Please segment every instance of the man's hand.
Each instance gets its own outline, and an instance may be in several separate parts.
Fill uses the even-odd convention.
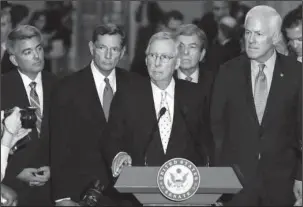
[[[3,184],[1,184],[1,205],[10,206],[16,206],[17,204],[17,196],[16,192],[7,186]]]
[[[43,176],[37,176],[35,175],[39,172],[38,169],[34,168],[24,168],[22,172],[17,175],[17,178],[20,180],[29,184],[32,183],[40,183],[38,184],[44,183],[48,181],[48,178],[47,178]]]
[[[33,181],[28,184],[31,186],[42,186],[49,180],[50,176],[50,168],[48,166],[44,166],[42,167],[41,167],[37,169],[38,171],[38,173],[35,173],[35,176],[42,179],[46,180],[46,182],[41,182]]]
[[[131,166],[132,162],[132,160],[130,156],[126,153],[125,152],[121,152],[117,154],[112,163],[112,169],[113,177],[115,177],[119,176],[121,172],[123,167],[126,166]]]
[[[56,206],[80,206],[78,203],[71,200],[63,200],[59,202],[56,202]]]
[[[302,181],[296,180],[295,179],[293,190],[296,200],[295,206],[302,206]]]

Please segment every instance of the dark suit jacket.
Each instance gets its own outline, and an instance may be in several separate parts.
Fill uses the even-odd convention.
[[[16,66],[12,64],[12,63],[9,58],[9,53],[6,51],[5,51],[1,60],[1,74],[3,74],[16,69]]]
[[[205,110],[209,110],[205,106],[206,99],[205,95],[197,85],[181,80],[176,80],[174,108],[174,114],[172,130],[166,154],[164,154],[158,128],[150,80],[145,79],[141,82],[137,82],[125,89],[115,96],[112,105],[112,109],[108,124],[100,142],[100,146],[110,166],[114,157],[118,152],[123,151],[127,152],[132,158],[132,166],[143,166],[145,162],[144,149],[147,145],[150,139],[152,139],[147,151],[147,162],[149,166],[161,166],[166,161],[172,158],[178,157],[182,157],[190,160],[198,166],[202,166],[206,164],[206,154],[212,151],[214,146],[206,116]]]
[[[250,62],[246,55],[242,55],[228,62],[222,66],[215,81],[211,108],[212,130],[215,140],[223,140],[222,150],[220,162],[221,165],[237,165],[244,176],[244,191],[234,198],[238,205],[257,205],[250,195],[255,194],[263,199],[263,205],[293,205],[292,200],[292,187],[294,178],[301,179],[297,170],[301,170],[301,162],[298,155],[301,147],[300,141],[302,137],[302,71],[301,64],[296,61],[293,58],[284,56],[277,53],[277,59],[275,65],[273,77],[265,111],[261,125],[259,124],[255,110],[254,102],[251,83],[251,75]],[[260,152],[261,158],[257,158]]]
[[[88,67],[65,78],[59,83],[52,99],[51,116],[50,120],[51,138],[51,155],[52,185],[53,199],[55,200],[67,197],[71,197],[76,202],[80,200],[80,195],[94,179],[100,179],[103,186],[107,186],[110,182],[109,167],[105,165],[103,158],[97,146],[98,140],[101,135],[103,130],[107,123],[104,114],[98,95],[90,66],[86,66]],[[134,79],[131,79],[138,76],[118,68],[116,69],[117,87],[118,92],[123,86]],[[109,198],[103,197],[101,203],[109,205]]]
[[[49,152],[48,115],[50,99],[50,95],[52,87],[56,80],[54,76],[46,71],[42,71],[43,97],[43,115],[40,138],[38,138],[36,128],[27,136],[31,136],[31,141],[27,142],[24,148],[18,150],[10,157],[8,166],[6,176],[3,182],[17,191],[19,199],[19,204],[37,205],[38,203],[42,204],[46,202],[43,198],[49,200],[49,191],[45,194],[41,195],[36,192],[43,192],[42,188],[47,188],[49,181],[45,186],[39,187],[30,187],[15,177],[25,168],[33,167],[38,168],[44,166],[49,166]],[[25,108],[30,105],[23,82],[19,73],[18,70],[13,70],[1,76],[1,110],[9,109],[17,106],[21,108]]]

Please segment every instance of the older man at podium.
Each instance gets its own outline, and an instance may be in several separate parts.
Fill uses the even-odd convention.
[[[128,85],[128,87],[117,93],[113,100],[109,121],[100,142],[100,148],[112,170],[113,176],[116,177],[120,174],[121,170],[124,165],[141,166],[160,166],[170,159],[177,157],[188,159],[196,165],[201,166],[212,164],[214,147],[214,143],[210,132],[209,117],[209,110],[206,103],[206,92],[195,84],[182,80],[173,79],[173,72],[179,67],[180,61],[178,55],[178,45],[175,35],[169,32],[160,32],[153,35],[150,40],[146,52],[146,62],[150,79],[143,79]]]

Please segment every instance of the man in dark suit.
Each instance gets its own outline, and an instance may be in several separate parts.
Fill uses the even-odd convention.
[[[245,47],[246,53],[228,62],[222,66],[215,81],[211,109],[212,132],[215,140],[223,140],[220,164],[226,166],[236,165],[244,177],[243,183],[244,187],[242,191],[230,199],[226,204],[245,206],[275,206],[279,205],[289,206],[294,204],[294,192],[298,201],[302,200],[301,160],[302,116],[302,71],[301,66],[295,59],[281,55],[275,51],[275,44],[281,39],[281,17],[274,9],[268,6],[263,5],[252,8],[248,13],[245,20]]]
[[[136,76],[122,69],[115,67],[123,56],[125,49],[126,39],[124,31],[115,25],[111,24],[105,24],[95,28],[92,39],[89,43],[89,48],[93,58],[90,64],[82,70],[71,75],[65,78],[59,83],[52,99],[51,116],[51,155],[53,198],[58,206],[71,205],[76,205],[80,201],[82,192],[87,188],[90,183],[96,179],[100,180],[102,185],[106,187],[111,181],[108,173],[109,169],[104,163],[104,159],[98,149],[97,144],[103,130],[107,123],[111,101],[115,93],[121,89],[129,82],[134,80]],[[101,198],[100,204],[105,205],[114,205],[108,197],[105,196]]]
[[[1,110],[11,109],[15,106],[22,108],[30,106],[35,107],[37,119],[36,126],[32,130],[28,137],[20,141],[28,141],[25,143],[21,144],[19,148],[10,159],[7,170],[6,176],[2,182],[13,188],[17,192],[19,199],[19,205],[50,205],[49,185],[50,171],[49,167],[48,124],[48,116],[49,100],[52,86],[55,81],[53,75],[43,71],[44,63],[44,52],[41,44],[42,38],[40,31],[36,28],[28,25],[17,26],[8,36],[7,43],[7,49],[10,55],[10,61],[18,68],[1,76]]]
[[[177,157],[182,157],[190,160],[198,166],[204,166],[208,164],[208,152],[212,152],[214,146],[206,116],[206,99],[205,94],[198,85],[173,78],[174,70],[178,68],[180,63],[178,56],[178,45],[175,36],[168,32],[160,32],[153,35],[150,40],[146,52],[146,62],[150,79],[143,79],[128,85],[115,96],[112,105],[112,109],[109,122],[104,132],[100,142],[101,151],[103,152],[109,165],[112,165],[112,172],[114,177],[118,176],[124,163],[136,166],[160,166],[170,159]]]

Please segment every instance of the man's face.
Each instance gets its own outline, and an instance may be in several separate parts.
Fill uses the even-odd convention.
[[[183,23],[181,20],[176,20],[178,19],[171,18],[168,22],[168,26],[167,24],[168,30],[169,28],[171,32],[175,32],[178,27]]]
[[[155,83],[164,81],[165,82],[170,82],[174,72],[174,70],[178,68],[179,64],[178,65],[179,62],[176,56],[175,51],[176,53],[175,43],[171,40],[154,40],[151,44],[149,48],[148,54],[146,58],[146,63],[149,75],[152,81]]]
[[[11,18],[9,14],[7,15],[5,15],[1,17],[1,39],[2,41],[6,39],[7,35],[8,35],[12,28]]]
[[[286,28],[286,34],[288,39],[288,43],[293,51],[295,52],[298,57],[301,57],[302,55],[302,23],[296,27],[290,28]]]
[[[33,37],[29,39],[19,40],[15,43],[14,50],[14,54],[10,56],[10,58],[14,65],[16,65],[22,73],[27,74],[32,74],[30,75],[37,74],[44,69],[44,51],[40,41],[38,37]]]
[[[203,50],[201,49],[202,45],[197,35],[186,36],[184,35],[180,35],[177,39],[179,43],[180,55],[181,62],[180,63],[180,67],[183,69],[189,69],[193,68],[198,67],[200,60],[201,62],[204,56],[205,52],[204,48]]]
[[[90,41],[89,45],[90,51],[93,57],[94,62],[100,71],[110,71],[114,69],[120,60],[123,56],[125,50],[126,49],[121,47],[121,37],[119,34],[111,35],[105,34],[107,35],[98,35],[97,39],[94,43]]]
[[[212,5],[213,11],[213,12],[215,19],[217,22],[224,16],[225,16],[229,15],[230,9],[229,11],[229,6],[227,1],[213,1],[213,7]]]
[[[245,36],[244,34],[245,42],[245,49],[248,56],[251,59],[257,60],[259,62],[265,62],[272,54],[272,53],[274,46],[273,39],[268,22],[260,17],[250,17],[249,19],[248,17],[245,27]]]

